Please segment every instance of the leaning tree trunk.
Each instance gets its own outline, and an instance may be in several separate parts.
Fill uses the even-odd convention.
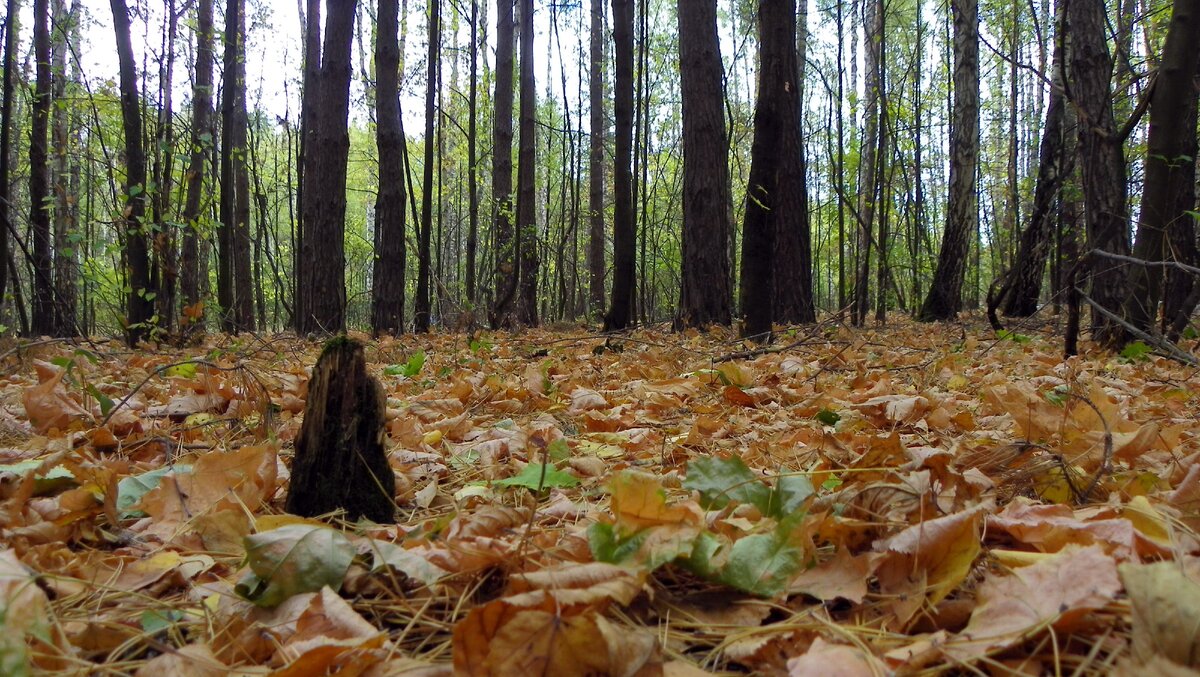
[[[288,512],[303,516],[316,516],[340,510],[352,521],[364,517],[379,523],[392,523],[395,518],[395,476],[389,464],[383,442],[385,438],[385,394],[379,382],[367,373],[363,344],[338,336],[327,343],[312,373],[303,421],[295,442],[295,451],[286,506]]]
[[[728,325],[732,319],[731,263],[728,256],[731,227],[728,205],[731,199],[727,154],[728,138],[725,125],[723,71],[717,28],[716,0],[678,0],[678,19],[682,108],[683,194],[682,264],[680,302],[674,325],[678,329],[716,324]]]
[[[403,332],[404,286],[406,255],[404,236],[405,210],[404,169],[403,165],[404,139],[401,131],[400,110],[398,97],[400,56],[398,40],[398,0],[379,0],[376,40],[377,95],[377,139],[379,170],[379,190],[375,207],[376,230],[379,238],[379,249],[375,254],[372,299],[372,327],[377,334],[386,333],[396,334]]]
[[[918,316],[921,321],[936,321],[953,319],[961,308],[961,294],[965,273],[970,236],[978,227],[976,172],[979,153],[979,29],[977,0],[952,0],[954,27],[954,73],[953,128],[950,151],[950,182],[947,221],[937,266],[930,290]]]
[[[1126,170],[1123,145],[1114,120],[1111,80],[1113,65],[1106,38],[1107,24],[1104,3],[1070,1],[1068,5],[1067,16],[1070,51],[1068,80],[1074,102],[1079,110],[1079,152],[1089,248],[1120,255],[1130,254]],[[1091,298],[1097,305],[1119,315],[1126,298],[1125,270],[1102,257],[1091,257]],[[1093,309],[1091,325],[1093,338],[1106,347],[1117,348],[1125,341],[1126,331],[1119,322]]]
[[[1167,235],[1175,222],[1192,219],[1195,204],[1184,205],[1180,195],[1194,194],[1196,138],[1197,132],[1193,112],[1196,106],[1196,93],[1193,86],[1197,65],[1196,47],[1200,42],[1200,0],[1176,0],[1150,105],[1142,210],[1133,254],[1135,258],[1153,262],[1167,260]],[[1125,305],[1125,317],[1134,327],[1145,332],[1154,326],[1162,293],[1163,268],[1155,266],[1133,266],[1129,272],[1129,291]]]
[[[129,17],[125,0],[110,0],[119,64],[119,83],[122,118],[125,137],[126,177],[125,187],[126,201],[123,217],[125,236],[124,257],[128,273],[127,288],[126,338],[130,346],[149,335],[154,311],[153,302],[147,298],[151,289],[150,283],[148,242],[144,231],[146,170],[137,74],[132,45]]]
[[[1027,225],[1022,232],[1015,260],[996,299],[1005,315],[1012,317],[1030,317],[1038,308],[1044,269],[1048,258],[1054,226],[1057,220],[1057,205],[1065,177],[1070,173],[1071,159],[1065,152],[1064,135],[1068,133],[1065,124],[1066,101],[1063,92],[1063,75],[1066,37],[1063,33],[1065,26],[1063,12],[1064,0],[1060,0],[1057,35],[1053,52],[1050,96],[1040,142],[1038,175],[1035,189],[1033,207]]]
[[[636,266],[636,238],[634,218],[632,160],[633,152],[634,82],[633,77],[634,50],[633,45],[634,18],[632,0],[612,0],[615,61],[614,102],[615,124],[614,217],[613,242],[613,280],[609,308],[604,321],[605,330],[626,329],[633,320],[633,307]]]

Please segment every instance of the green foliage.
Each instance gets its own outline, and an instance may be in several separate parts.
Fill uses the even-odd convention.
[[[275,607],[293,595],[317,591],[326,586],[338,590],[354,557],[355,549],[347,537],[340,532],[330,528],[308,524],[294,524],[245,537],[246,563],[250,570],[235,586],[235,593],[261,607]]]
[[[384,373],[389,376],[402,376],[408,378],[413,378],[419,374],[425,363],[426,356],[423,350],[418,350],[410,355],[407,361],[403,364],[395,364],[389,365],[384,369]]]
[[[1002,329],[996,332],[997,337],[1001,340],[1010,340],[1015,343],[1024,345],[1028,343],[1032,340],[1029,336]]]
[[[1138,340],[1125,345],[1120,354],[1122,359],[1129,362],[1146,361],[1153,352],[1153,348],[1142,341]]]
[[[835,411],[823,407],[816,415],[815,418],[824,425],[829,426],[835,426],[841,419],[841,415]]]
[[[754,505],[763,516],[782,519],[795,514],[814,492],[811,481],[804,475],[780,475],[775,478],[774,487],[769,487],[762,483],[763,477],[750,470],[738,456],[725,457],[702,457],[689,461],[683,486],[700,492],[700,505],[707,509],[721,509],[731,502]]]
[[[557,469],[551,464],[541,464],[529,463],[516,476],[493,481],[493,485],[504,487],[523,487],[537,493],[550,488],[567,488],[579,485],[579,480],[571,474]]]

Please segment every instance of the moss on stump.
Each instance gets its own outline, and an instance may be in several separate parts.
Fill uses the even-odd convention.
[[[383,442],[384,434],[385,394],[379,382],[367,374],[363,345],[341,335],[327,342],[313,370],[302,425],[297,436],[286,508],[288,512],[303,516],[315,516],[343,509],[350,520],[365,517],[379,523],[394,523],[395,507],[394,497],[395,477],[387,460]]]

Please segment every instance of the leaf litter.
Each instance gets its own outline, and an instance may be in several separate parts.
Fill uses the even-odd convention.
[[[397,524],[304,519],[282,513],[291,455],[319,345],[290,337],[209,337],[197,349],[125,351],[112,345],[22,345],[0,357],[0,672],[158,675],[726,674],[861,675],[966,672],[993,674],[1200,674],[1200,426],[1197,422],[1200,372],[1146,355],[1061,358],[1050,340],[996,341],[951,328],[900,322],[885,330],[854,332],[830,323],[802,330],[770,350],[740,344],[727,332],[671,334],[650,329],[619,337],[555,333],[405,336],[367,341],[369,366],[388,391],[387,447],[396,478]]]

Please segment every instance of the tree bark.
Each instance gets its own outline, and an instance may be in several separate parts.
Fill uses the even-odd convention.
[[[52,248],[51,216],[53,202],[49,187],[48,129],[52,100],[52,74],[48,0],[33,0],[33,48],[36,78],[33,93],[31,131],[29,151],[30,170],[29,187],[33,277],[31,285],[31,332],[36,335],[55,335],[59,332],[55,311]]]
[[[1065,153],[1064,137],[1068,132],[1065,125],[1066,102],[1063,93],[1063,70],[1065,66],[1065,46],[1063,6],[1066,0],[1060,0],[1055,45],[1052,60],[1051,88],[1039,150],[1039,164],[1033,204],[1028,223],[1021,234],[1018,251],[999,298],[1004,314],[1011,317],[1029,317],[1037,311],[1045,265],[1049,254],[1053,231],[1058,215],[1056,209],[1066,175],[1070,173],[1071,159]]]
[[[1068,5],[1067,16],[1070,50],[1068,82],[1072,99],[1079,111],[1079,161],[1081,166],[1088,247],[1122,255],[1130,254],[1127,195],[1126,166],[1123,149],[1114,118],[1111,82],[1113,63],[1106,40],[1107,27],[1104,3],[1070,1]],[[1127,288],[1125,270],[1098,256],[1091,265],[1091,299],[1114,313],[1120,313],[1125,301]],[[1124,343],[1126,333],[1121,324],[1093,311],[1091,325],[1093,338],[1106,347],[1115,348]]]
[[[954,70],[953,119],[950,152],[950,180],[947,220],[938,262],[930,289],[918,317],[922,321],[941,321],[953,319],[961,308],[961,297],[970,237],[978,229],[977,188],[976,178],[979,153],[979,29],[977,0],[951,0],[954,26]]]
[[[249,184],[247,170],[247,119],[245,95],[245,0],[229,0],[226,13],[224,65],[222,91],[221,196],[220,204],[218,298],[222,311],[222,328],[229,332],[254,331],[254,281],[251,273],[249,223]]]
[[[286,510],[293,514],[312,517],[344,509],[347,519],[354,520],[364,517],[379,523],[393,523],[395,518],[395,476],[388,462],[383,442],[385,438],[385,394],[379,382],[367,373],[363,345],[344,337],[337,337],[327,343],[313,371],[302,425],[296,439]]]
[[[589,120],[590,124],[588,204],[589,214],[589,239],[587,256],[589,276],[589,314],[594,318],[602,316],[604,312],[605,272],[605,212],[604,197],[605,183],[604,152],[607,123],[605,119],[604,75],[604,0],[590,0],[589,65]]]
[[[213,0],[199,0],[197,13],[195,79],[192,102],[191,156],[186,174],[186,191],[184,207],[181,218],[185,229],[182,246],[181,267],[181,293],[185,307],[180,327],[185,335],[193,335],[204,328],[204,311],[200,277],[208,272],[200,264],[200,232],[205,228],[201,210],[205,168],[205,156],[210,151],[213,141],[211,118],[213,75]]]
[[[513,0],[497,0],[496,68],[495,73],[492,184],[494,206],[495,267],[494,280],[495,298],[490,314],[490,323],[493,328],[514,328],[517,321],[514,309],[518,285],[518,263],[514,233],[512,147],[513,149],[514,57],[514,35]]]
[[[414,331],[426,332],[430,329],[431,303],[431,292],[430,288],[431,266],[432,203],[434,190],[434,154],[436,111],[436,99],[439,85],[440,19],[440,0],[433,0],[428,7],[427,81],[425,115],[424,160],[421,211],[418,238],[418,272],[416,294],[414,305]]]
[[[78,261],[77,250],[82,243],[78,231],[78,186],[71,186],[73,176],[77,179],[80,160],[72,142],[77,139],[76,130],[78,122],[73,113],[73,107],[68,104],[66,86],[69,79],[78,80],[78,70],[72,68],[73,78],[68,78],[67,55],[71,34],[76,31],[80,8],[78,3],[68,10],[64,0],[55,0],[52,7],[54,22],[52,37],[52,65],[54,76],[52,100],[56,102],[52,114],[52,133],[54,153],[53,179],[55,212],[54,227],[54,291],[56,330],[59,335],[73,336],[79,333],[76,317],[77,300],[76,285]]]
[[[478,102],[478,64],[480,47],[478,35],[479,9],[478,0],[471,0],[470,33],[470,73],[467,140],[468,144],[468,231],[466,247],[466,263],[465,282],[467,302],[473,325],[475,317],[475,306],[477,302],[477,252],[479,203],[478,188],[477,124]]]
[[[1160,261],[1176,258],[1167,254],[1168,234],[1177,220],[1192,220],[1195,204],[1186,205],[1180,196],[1189,192],[1194,196],[1196,133],[1195,115],[1196,93],[1193,87],[1197,65],[1196,47],[1200,42],[1200,0],[1175,0],[1173,13],[1166,37],[1156,83],[1150,102],[1144,189],[1141,214],[1133,256],[1146,261]],[[1141,331],[1150,331],[1155,324],[1162,295],[1163,268],[1155,266],[1133,266],[1129,271],[1129,292],[1125,304],[1125,318]]]
[[[405,235],[405,201],[403,155],[405,142],[400,128],[399,85],[400,54],[398,39],[398,0],[379,0],[375,53],[377,73],[376,82],[377,142],[379,169],[379,189],[375,206],[375,224],[379,246],[374,257],[374,287],[372,291],[372,327],[376,334],[397,334],[403,332],[404,286],[406,262]]]
[[[519,135],[517,185],[517,231],[519,259],[519,301],[517,310],[520,323],[525,326],[536,326],[539,321],[537,290],[539,264],[536,212],[536,88],[533,53],[534,36],[533,31],[534,0],[520,0],[520,44],[521,52],[519,66],[520,88],[519,113]]]
[[[728,254],[732,229],[727,205],[731,202],[724,106],[723,68],[717,31],[716,0],[678,0],[679,62],[682,100],[683,166],[683,196],[682,263],[680,301],[674,325],[677,329],[715,324],[728,325],[732,319],[731,263]]]
[[[633,301],[636,270],[636,234],[634,229],[633,176],[632,172],[634,97],[633,66],[634,53],[633,40],[634,21],[632,0],[612,0],[613,22],[615,49],[615,142],[613,255],[614,267],[610,304],[604,323],[605,330],[619,330],[627,328],[633,320]]]
[[[344,238],[346,203],[346,176],[349,147],[348,120],[349,88],[352,72],[350,60],[357,0],[328,0],[325,33],[315,97],[307,102],[312,116],[314,133],[307,143],[304,157],[303,198],[303,260],[299,271],[302,287],[303,309],[300,313],[300,330],[306,332],[336,332],[344,329],[346,300]],[[309,16],[310,30],[318,27]]]
[[[125,0],[110,0],[119,64],[119,84],[126,157],[125,207],[122,220],[125,232],[124,262],[126,266],[128,291],[126,310],[126,339],[131,347],[150,334],[154,309],[152,301],[146,298],[150,290],[149,257],[146,233],[144,229],[146,172],[139,93],[128,12]]]

